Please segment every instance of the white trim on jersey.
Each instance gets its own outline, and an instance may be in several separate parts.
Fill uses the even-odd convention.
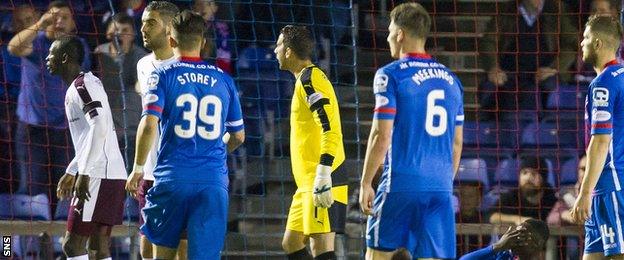
[[[375,247],[379,247],[379,232],[381,219],[382,215],[383,205],[385,204],[388,192],[383,192],[382,195],[381,201],[378,208],[378,212],[373,212],[377,221],[373,224],[374,232],[373,243]]]
[[[88,200],[84,202],[82,216],[82,221],[85,222],[89,222],[92,220],[98,198],[99,191],[101,184],[101,179],[99,178],[90,178],[89,185],[89,192],[91,196]]]
[[[228,127],[234,127],[243,125],[243,119],[240,119],[240,120],[225,122],[225,126]]]
[[[608,151],[610,158],[609,167],[610,167],[616,191],[620,191],[621,190],[621,186],[619,180],[618,174],[614,164],[614,161],[615,159],[613,155],[613,141],[611,141],[609,145],[609,151]]]
[[[619,208],[620,206],[617,199],[616,192],[617,191],[612,191],[614,192],[611,192],[613,202],[613,206],[615,215],[616,223],[616,227],[618,239],[619,252],[620,254],[624,254],[624,238],[621,221],[619,215]]]
[[[460,121],[463,122],[465,118],[465,115],[457,115],[456,117],[456,121]]]

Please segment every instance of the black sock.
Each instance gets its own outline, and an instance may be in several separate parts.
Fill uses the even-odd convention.
[[[323,253],[313,258],[316,260],[333,260],[337,259],[336,255],[334,251],[330,251]]]
[[[306,247],[305,247],[300,250],[293,252],[287,255],[289,260],[311,260],[313,259],[311,255],[309,253]]]

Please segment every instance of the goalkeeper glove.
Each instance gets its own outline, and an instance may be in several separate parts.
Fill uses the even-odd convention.
[[[331,171],[331,167],[323,165],[318,165],[316,170],[316,174],[314,182],[313,197],[313,202],[315,207],[329,208],[332,205],[333,201],[331,190],[332,186]]]

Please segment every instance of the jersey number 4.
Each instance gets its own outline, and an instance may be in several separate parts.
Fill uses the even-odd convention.
[[[447,128],[447,118],[448,120],[447,110],[442,106],[436,105],[436,100],[445,100],[445,94],[444,90],[438,90],[432,90],[427,96],[427,104],[425,124],[425,129],[428,134],[432,136],[438,136],[442,135],[446,132]],[[438,124],[434,126],[434,118],[438,116]]]
[[[182,118],[189,123],[186,129],[180,124],[175,125],[174,131],[176,135],[182,138],[192,138],[197,134],[202,138],[208,140],[215,140],[221,136],[221,120],[222,102],[217,96],[211,95],[204,96],[199,102],[195,96],[191,94],[183,94],[178,97],[176,101],[176,106],[184,108],[188,102],[190,110],[184,110]],[[208,114],[209,110],[209,106],[214,106],[213,114]],[[197,126],[197,118],[202,124]],[[210,131],[208,126],[212,126]]]

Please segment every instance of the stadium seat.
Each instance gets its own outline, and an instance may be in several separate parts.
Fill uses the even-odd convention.
[[[584,109],[585,99],[584,88],[579,89],[574,85],[560,85],[558,88],[549,94],[546,107],[547,109],[556,110],[560,110],[583,111]]]
[[[460,185],[463,183],[481,183],[483,186],[483,190],[485,191],[489,190],[489,182],[487,172],[487,167],[486,162],[482,159],[473,158],[471,159],[461,159],[457,177],[455,180],[455,185]]]
[[[67,220],[69,208],[70,208],[70,199],[66,199],[64,200],[59,200],[56,207],[53,220]]]
[[[138,201],[132,197],[128,196],[126,199],[124,206],[124,220],[134,221],[138,221],[139,216],[140,212]]]
[[[49,200],[45,194],[41,194],[32,196],[21,194],[0,194],[0,201],[4,202],[0,204],[0,219],[17,220],[51,220],[51,213],[49,207]]]
[[[574,185],[577,181],[578,173],[578,169],[577,169],[579,161],[579,159],[577,158],[573,158],[564,162],[561,168],[560,177],[560,184],[563,185]]]
[[[578,130],[574,128],[570,128],[559,123],[549,122],[543,122],[541,123],[532,123],[525,127],[522,133],[522,140],[521,138],[522,147],[529,148],[578,148]]]
[[[519,163],[517,159],[505,159],[499,163],[496,169],[494,176],[494,185],[498,186],[511,187],[517,187],[518,183],[519,171]]]

